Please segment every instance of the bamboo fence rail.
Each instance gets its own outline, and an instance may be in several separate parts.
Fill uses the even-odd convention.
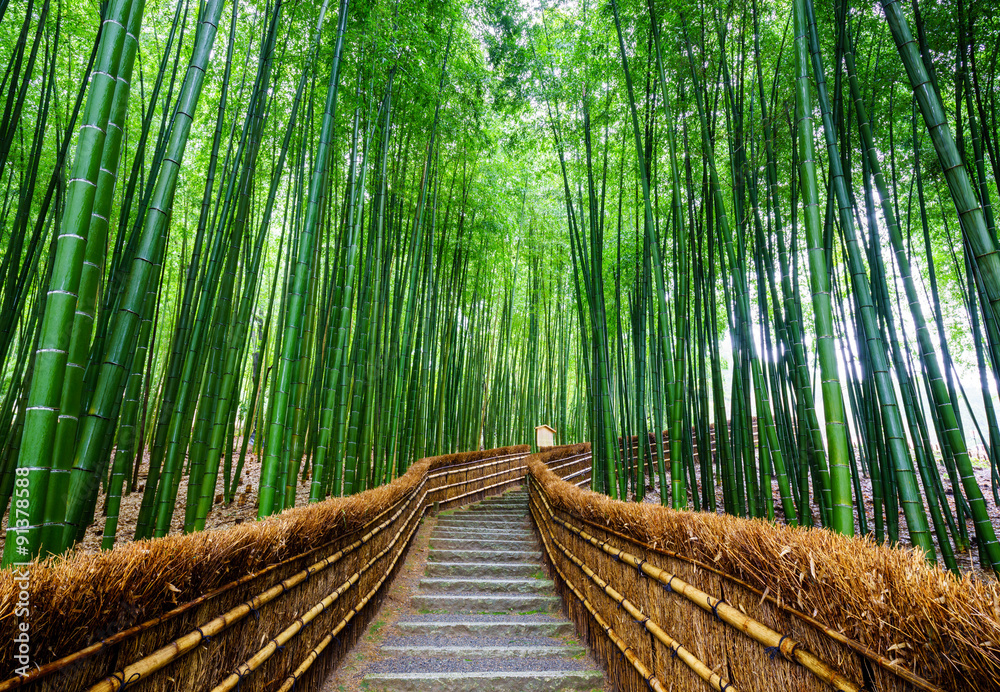
[[[27,676],[0,681],[0,690],[115,692],[119,690],[231,690],[314,690],[359,636],[375,612],[427,508],[463,503],[501,492],[524,479],[527,445],[423,459],[393,483],[355,495],[293,509],[263,522],[228,529],[133,543],[102,554],[79,554],[60,561],[49,560],[30,568],[30,597],[36,616],[31,640],[37,668]],[[17,591],[12,572],[0,573],[0,647],[9,647]],[[12,660],[12,651],[3,651],[3,660]]]
[[[704,513],[678,512],[653,505],[620,502],[579,489],[559,476],[573,474],[580,451],[562,448],[535,455],[529,461],[528,494],[547,558],[556,573],[570,614],[620,690],[640,690],[656,685],[634,665],[634,657],[652,677],[671,690],[749,690],[921,690],[1000,689],[997,677],[1000,590],[996,584],[954,579],[949,573],[925,565],[913,551],[876,546],[870,540],[844,538],[826,531],[798,529]],[[617,640],[604,631],[610,626]]]

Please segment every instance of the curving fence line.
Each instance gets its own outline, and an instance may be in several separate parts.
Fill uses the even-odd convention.
[[[959,581],[946,572],[926,565],[916,552],[879,546],[868,540],[846,538],[826,531],[798,529],[713,514],[681,512],[650,505],[615,501],[581,489],[581,446],[550,448],[529,459],[527,485],[531,509],[545,554],[572,619],[606,669],[616,690],[730,691],[813,690],[870,691],[1000,689],[1000,589],[995,582]]]
[[[88,690],[92,692],[194,690],[254,692],[260,690],[314,690],[364,630],[378,606],[426,509],[464,504],[503,491],[524,480],[527,445],[423,459],[393,483],[357,495],[290,510],[266,521],[222,530],[136,543],[106,553],[77,555],[64,560],[50,560],[32,568],[26,579],[33,614],[30,633],[32,672],[0,681],[0,691],[16,689],[38,691]],[[1,572],[0,585],[0,659],[14,668],[18,574]]]
[[[0,681],[0,690],[289,691],[315,690],[360,635],[376,611],[425,510],[469,503],[526,481],[531,510],[545,554],[570,615],[619,690],[722,691],[820,690],[869,691],[1000,689],[1000,589],[995,582],[961,581],[924,563],[918,554],[832,534],[702,513],[680,512],[646,504],[618,502],[585,490],[590,474],[589,445],[568,445],[529,457],[527,445],[424,459],[391,484],[351,496],[291,510],[269,520],[222,530],[134,543],[109,552],[46,561],[30,570],[32,672]],[[0,572],[0,661],[13,661],[19,587],[15,573]]]

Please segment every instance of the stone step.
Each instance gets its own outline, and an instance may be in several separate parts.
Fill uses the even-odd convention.
[[[536,563],[530,562],[523,563],[471,562],[428,562],[426,569],[426,574],[432,577],[527,578],[543,572]]]
[[[459,672],[449,673],[419,672],[374,674],[366,676],[363,682],[365,689],[375,692],[476,692],[483,690],[494,690],[498,692],[546,692],[561,691],[584,692],[603,689],[603,675],[598,671],[585,671],[577,670],[563,671],[550,671],[494,672]]]
[[[487,501],[465,506],[459,509],[466,510],[470,510],[484,508],[506,510],[506,509],[515,510],[522,510],[528,508],[528,498],[512,500]]]
[[[441,527],[443,528],[435,528],[432,534],[432,539],[437,538],[465,539],[472,538],[494,538],[506,540],[513,540],[534,538],[535,533],[527,530],[472,529],[464,528]]]
[[[390,636],[379,648],[379,656],[369,662],[361,687],[372,692],[468,692],[484,690],[503,692],[602,692],[605,687],[604,675],[585,656],[586,650],[574,636],[574,626],[560,614],[562,603],[541,567],[541,550],[531,525],[526,494],[522,490],[440,514],[430,538],[424,575],[410,595],[410,613],[394,623]]]
[[[461,619],[442,619],[422,620],[416,619],[397,622],[396,627],[402,634],[409,635],[444,636],[454,637],[461,636],[500,637],[525,637],[532,636],[547,637],[566,636],[574,634],[574,627],[569,621],[552,617],[526,616],[522,617],[512,616],[505,617],[472,616]]]
[[[429,545],[430,549],[455,550],[494,550],[509,551],[538,549],[537,541],[531,539],[507,540],[492,538],[444,538],[437,536],[432,536]]]
[[[527,519],[515,521],[506,521],[486,518],[464,517],[441,517],[437,523],[437,527],[499,529],[508,528],[523,530],[528,526]]]
[[[447,549],[428,550],[428,560],[436,562],[481,562],[494,560],[498,562],[537,562],[541,560],[541,554],[540,550],[528,551],[467,550]]]
[[[481,578],[443,578],[427,577],[420,580],[419,587],[423,592],[432,593],[471,593],[482,594],[487,593],[510,594],[552,594],[554,590],[553,581],[546,579],[522,578],[487,579]]]
[[[552,595],[526,594],[457,593],[418,593],[411,597],[411,605],[418,610],[451,613],[512,613],[553,612],[559,610],[560,598]]]
[[[523,517],[500,517],[494,515],[466,514],[464,515],[451,515],[438,517],[437,523],[437,527],[446,526],[449,524],[473,523],[480,524],[485,523],[500,524],[503,526],[485,527],[494,530],[503,530],[510,529],[523,531],[528,530],[527,523],[531,521],[531,517],[527,515]]]
[[[479,518],[491,517],[495,520],[507,520],[516,521],[524,518],[529,517],[530,513],[525,510],[506,510],[484,509],[468,510],[454,511],[448,514],[439,514],[439,520],[474,517]]]
[[[476,513],[469,513],[460,515],[458,514],[438,518],[438,525],[453,525],[459,522],[464,522],[473,523],[477,525],[490,524],[498,524],[521,530],[525,530],[530,519],[529,515],[509,516],[502,516],[494,514]]]
[[[507,659],[512,658],[573,658],[586,653],[583,646],[546,645],[526,646],[481,646],[473,641],[465,644],[449,646],[433,645],[428,646],[392,645],[384,645],[379,649],[384,654],[425,658],[456,658],[460,659],[493,658]]]

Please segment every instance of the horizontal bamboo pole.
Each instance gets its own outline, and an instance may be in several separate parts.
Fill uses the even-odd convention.
[[[440,486],[433,488],[428,492],[432,493],[439,492],[476,481],[482,481],[499,476],[510,473],[526,469],[526,465],[507,469],[473,479],[468,479],[445,485]],[[469,491],[472,492],[478,492],[476,491]]]
[[[610,585],[553,536],[549,523],[542,521],[552,543],[569,559],[575,564],[613,601],[625,610],[633,619],[639,623],[659,641],[672,650],[677,657],[712,688],[718,692],[739,692],[737,688],[719,676],[702,661],[669,635],[639,608]],[[534,501],[531,504],[533,517],[536,511]],[[550,553],[550,559],[555,562]],[[537,523],[539,517],[535,517]]]
[[[115,692],[126,685],[131,685],[159,670],[194,648],[207,638],[215,636],[258,609],[317,573],[325,569],[370,540],[398,518],[404,509],[405,505],[391,517],[357,541],[275,585],[248,601],[205,623],[149,655],[134,662],[91,687],[88,692]],[[427,482],[426,477],[411,495],[415,499]],[[426,496],[426,490],[420,500],[421,507]]]
[[[375,585],[348,613],[307,655],[301,664],[284,681],[278,692],[290,692],[298,680],[307,671],[322,652],[329,644],[350,622],[353,618],[375,595],[395,568],[396,564],[404,551],[400,550],[394,557],[392,562]],[[404,545],[408,545],[419,526],[419,522],[413,521]]]
[[[666,688],[650,669],[646,667],[631,648],[602,617],[589,601],[563,572],[554,560],[550,560],[561,580],[588,611],[597,623],[616,647],[644,680],[653,692],[667,692]],[[551,555],[553,551],[549,547],[544,533],[540,531],[540,535],[547,554]]]
[[[604,552],[622,561],[667,586],[670,591],[677,593],[704,610],[711,613],[724,622],[765,646],[776,648],[787,660],[798,663],[821,679],[842,692],[861,692],[862,687],[839,673],[814,654],[802,647],[801,643],[768,627],[731,606],[723,600],[711,596],[676,576],[618,548],[611,546],[556,516],[552,510],[544,491],[533,477],[533,486],[537,489],[546,510],[552,520]]]
[[[386,555],[390,553],[402,536],[406,527],[417,523],[414,519],[418,511],[423,512],[423,504],[419,503],[413,508],[387,546],[372,558],[359,570],[353,574],[333,591],[292,622],[289,626],[273,638],[253,656],[238,668],[220,684],[213,688],[212,692],[227,692],[240,684],[242,680],[260,667],[277,651],[282,648],[308,624],[330,607],[352,586],[359,581],[362,575],[369,570]]]
[[[563,480],[569,481],[572,479],[582,475],[587,474],[592,472],[592,468],[585,468],[570,474],[566,476]]]
[[[515,453],[490,458],[475,460],[471,462],[462,462],[439,468],[428,474],[428,478],[432,479],[452,473],[459,473],[484,468],[506,462],[512,459],[523,459],[530,455],[527,453]],[[477,464],[472,466],[469,464]]]
[[[653,547],[635,538],[583,517],[577,517],[581,523],[605,532],[645,550],[683,561],[715,574],[754,593],[780,610],[801,620],[835,641],[853,650],[887,672],[903,679],[926,692],[947,692],[926,679],[901,666],[861,643],[831,628],[809,615],[779,600],[775,597],[712,565],[688,556],[659,547]]]
[[[410,495],[403,495],[363,525],[313,548],[270,565],[225,584],[209,592],[182,604],[159,616],[113,634],[84,648],[56,660],[40,666],[27,675],[0,681],[0,692],[18,689],[96,655],[112,646],[156,627],[233,589],[269,573],[294,561],[300,560],[352,535],[365,531],[388,513],[393,511],[399,504],[413,499]]]

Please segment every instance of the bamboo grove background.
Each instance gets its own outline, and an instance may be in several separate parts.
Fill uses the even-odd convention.
[[[976,466],[990,468],[994,505],[997,497],[995,266],[997,239],[991,200],[996,194],[996,15],[983,3],[786,3],[609,3],[544,14],[532,48],[548,131],[560,163],[588,388],[588,437],[594,445],[592,488],[618,498],[642,497],[653,487],[664,505],[758,517],[907,542],[957,572],[957,555],[977,550],[981,564],[996,571],[1000,554],[987,503],[990,483],[976,476]],[[623,435],[650,443],[621,445]]]
[[[996,393],[1000,339],[995,313],[1000,276],[992,201],[997,192],[997,17],[987,3],[872,3],[791,1],[547,3],[374,0],[321,4],[109,1],[102,4],[24,0],[0,4],[0,33],[7,51],[0,130],[0,243],[0,492],[11,501],[4,561],[65,551],[101,513],[106,547],[116,541],[120,497],[143,488],[136,538],[166,535],[179,510],[187,532],[203,528],[213,505],[230,502],[249,459],[260,461],[254,484],[261,517],[289,508],[304,481],[312,501],[385,483],[424,455],[528,441],[536,423],[552,423],[562,441],[593,441],[593,489],[627,500],[655,492],[663,504],[871,534],[877,541],[911,542],[953,571],[961,554],[974,549],[985,568],[1000,569],[1000,552],[987,503],[998,504]],[[976,465],[989,468],[993,489],[976,479]]]
[[[484,120],[483,59],[458,8],[445,3],[353,5],[186,3],[152,5],[131,0],[98,5],[3,3],[3,44],[10,53],[5,85],[3,181],[2,472],[4,507],[13,494],[5,561],[61,551],[74,544],[102,510],[105,548],[114,545],[122,494],[143,491],[135,538],[166,535],[181,496],[185,531],[201,529],[213,504],[232,502],[248,457],[261,459],[259,478],[251,478],[263,517],[295,504],[295,487],[308,481],[311,502],[389,482],[421,456],[529,439],[540,416],[565,428],[580,427],[569,402],[583,396],[570,367],[572,316],[554,314],[566,280],[539,259],[543,241],[528,232],[546,212],[520,180],[501,179],[495,162],[477,159],[491,145]],[[515,215],[495,196],[504,185]]]

